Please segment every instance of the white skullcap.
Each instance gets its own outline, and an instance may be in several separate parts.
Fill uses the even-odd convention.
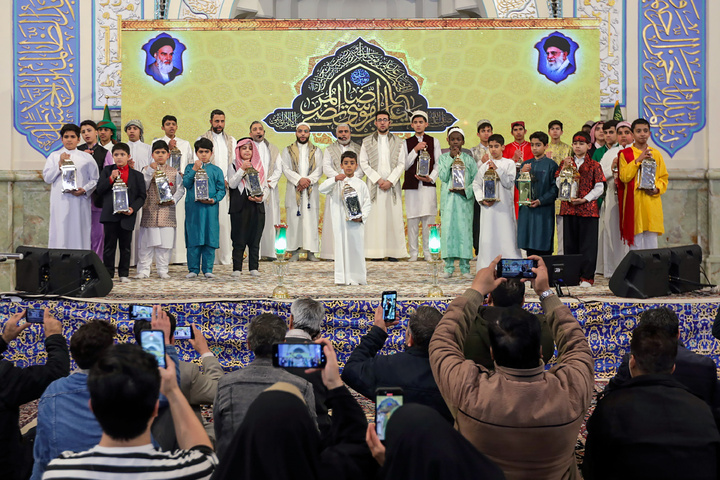
[[[478,121],[476,125],[476,128],[478,128],[483,124],[491,124],[491,122],[487,119],[482,119]]]
[[[465,135],[462,129],[458,127],[453,127],[449,129],[447,134],[448,138],[453,132],[457,132],[461,134],[464,140]]]
[[[302,126],[306,126],[310,131],[311,127],[307,122],[303,121],[304,122],[301,122],[296,125],[296,129]]]
[[[428,116],[426,112],[419,110],[417,110],[411,113],[411,119],[417,116],[421,116],[422,117],[428,122]]]

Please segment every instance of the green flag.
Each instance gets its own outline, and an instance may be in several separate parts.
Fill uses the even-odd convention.
[[[619,105],[619,101],[616,101],[615,104],[613,116],[613,120],[619,121],[623,121],[623,117],[621,109]]]

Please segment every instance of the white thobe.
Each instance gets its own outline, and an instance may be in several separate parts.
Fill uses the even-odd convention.
[[[310,171],[310,165],[308,156],[309,150],[308,143],[298,145],[299,152],[298,167],[298,173],[292,169],[292,163],[288,148],[283,149],[282,155],[282,169],[287,179],[285,204],[288,229],[287,230],[287,251],[294,251],[298,249],[303,249],[316,254],[319,250],[319,237],[318,233],[319,217],[319,195],[317,183],[322,174],[322,153],[317,149],[316,154],[316,162],[314,170]],[[308,188],[302,191],[299,206],[296,200],[296,187],[302,178],[308,178],[311,182],[312,192],[308,198]]]
[[[356,284],[363,285],[367,284],[364,251],[365,224],[372,207],[369,190],[364,182],[357,177],[349,177],[337,183],[333,176],[325,180],[319,187],[320,193],[326,194],[326,205],[330,203],[330,210],[329,214],[332,218],[334,249],[334,280],[336,284],[354,285]],[[349,185],[356,190],[362,213],[362,222],[347,221],[343,192],[344,186]]]
[[[517,247],[517,229],[514,204],[514,195],[516,168],[514,160],[503,158],[498,160],[492,159],[496,166],[496,172],[500,178],[499,195],[499,201],[490,206],[486,206],[481,203],[484,199],[483,176],[487,170],[489,162],[481,165],[473,183],[473,191],[477,200],[481,205],[481,210],[479,234],[479,250],[477,260],[477,270],[486,267],[499,255],[507,259],[513,259],[522,258],[522,254]]]
[[[436,185],[428,186],[424,185],[422,181],[419,181],[418,190],[408,189],[404,190],[405,194],[405,206],[406,214],[408,219],[432,216],[434,218],[437,214],[437,190]],[[400,148],[399,157],[399,162],[404,164],[404,170],[410,169],[417,159],[418,155],[413,149],[408,153],[406,140]],[[439,173],[439,159],[442,154],[440,146],[440,142],[435,139],[434,144],[434,166],[429,176],[434,183]]]
[[[130,149],[130,156],[134,163],[134,169],[140,172],[152,162],[152,146],[140,141],[132,142],[128,141],[127,143]],[[131,247],[131,253],[130,266],[136,266],[139,256],[139,233],[142,214],[142,208],[136,213],[136,221],[133,232],[133,237]],[[119,262],[119,250],[116,254],[116,262]]]
[[[90,250],[92,221],[91,206],[91,195],[97,184],[99,173],[95,159],[87,153],[75,149],[71,151],[63,148],[48,156],[43,172],[43,178],[45,182],[51,185],[50,204],[49,238],[48,243],[49,248]],[[59,163],[61,153],[68,153],[76,168],[76,177],[77,187],[85,189],[85,194],[81,196],[75,196],[70,193],[62,193],[62,178]]]
[[[170,259],[170,263],[177,264],[181,264],[185,263],[187,257],[186,252],[184,228],[176,228],[174,246]],[[180,150],[182,155],[179,173],[182,174],[188,164],[194,162],[193,148],[189,142],[181,138],[175,137],[176,147]],[[176,208],[176,215],[177,225],[184,226],[185,222],[185,208]],[[166,135],[155,140],[163,140],[168,144],[172,140]]]
[[[600,212],[597,266],[606,278],[611,277],[617,266],[630,249],[621,239],[619,224],[619,208],[612,164],[622,148],[619,145],[609,149],[603,156],[600,163],[606,179],[607,186],[605,199],[602,204]]]
[[[326,197],[320,248],[320,258],[332,260],[334,257],[334,237],[333,239],[334,230],[332,224],[332,217],[330,214],[330,207]],[[323,162],[323,173],[328,179],[335,178],[338,174],[342,174],[344,171],[337,171],[329,148],[324,151]],[[361,179],[363,175],[362,169],[359,165],[354,174],[354,178]],[[346,146],[340,144],[341,150],[341,154],[349,150],[351,146],[350,143]]]
[[[216,251],[215,264],[228,265],[232,263],[232,252],[231,231],[230,218],[228,213],[229,209],[229,196],[227,193],[219,205],[219,249]],[[214,146],[214,158],[213,163],[221,169],[223,173],[223,177],[227,178],[228,169],[230,164],[234,163],[234,151],[228,152],[227,146],[223,136],[212,131],[212,139]],[[231,145],[236,145],[236,140],[231,136]]]
[[[391,167],[389,155],[389,143],[386,135],[378,135],[378,165],[376,170],[370,166],[365,145],[361,148],[359,158],[360,166],[367,178],[367,185],[369,189],[380,180],[385,179],[394,185],[391,189],[384,191],[378,187],[372,210],[366,223],[365,236],[365,258],[382,258],[386,257],[401,258],[408,257],[404,228],[401,193],[397,192],[395,200],[393,200],[393,191],[405,168],[404,162],[399,161],[393,170]]]
[[[267,183],[267,194],[263,199],[265,206],[265,222],[260,243],[260,257],[266,257],[275,258],[275,232],[274,225],[281,223],[280,201],[277,187],[282,174],[282,163],[280,154],[275,158],[271,158],[271,153],[264,141],[260,143],[254,142],[254,146],[259,152],[265,172]],[[274,162],[274,169],[272,175],[268,176],[269,168]]]

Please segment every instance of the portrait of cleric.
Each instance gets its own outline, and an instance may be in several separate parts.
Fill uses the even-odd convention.
[[[165,33],[162,33],[145,44],[142,49],[146,52],[145,72],[156,81],[164,85],[174,80],[177,76],[182,74],[183,69],[182,60],[182,54],[186,47],[178,40]]]
[[[579,46],[575,41],[559,32],[556,31],[539,41],[535,46],[538,51],[538,64],[537,71],[553,82],[560,83],[576,71],[576,66],[575,53]]]

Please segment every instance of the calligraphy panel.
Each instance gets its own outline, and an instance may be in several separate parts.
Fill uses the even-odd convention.
[[[169,0],[167,10],[169,19],[179,19],[183,20],[200,19],[206,19],[231,18],[234,11],[234,2],[226,0]]]
[[[692,139],[693,135],[704,127],[706,112],[705,102],[706,88],[706,2],[696,0],[684,0],[677,2],[654,0],[642,0],[639,8],[640,28],[639,102],[643,109],[642,116],[650,122],[654,142],[672,157]]]
[[[79,50],[78,3],[67,0],[14,0],[13,5],[13,26],[14,123],[16,129],[27,138],[31,147],[45,155],[61,145],[59,131],[63,124],[77,121],[79,114],[79,66],[77,57]]]
[[[538,15],[536,0],[494,0],[495,7],[497,14],[497,18],[536,18]]]
[[[613,107],[616,101],[625,106],[626,100],[625,30],[626,21],[625,14],[625,0],[584,0],[576,2],[576,17],[585,18],[596,18],[600,20],[600,86],[601,104],[605,107]]]
[[[94,75],[93,94],[93,109],[102,109],[107,102],[108,106],[115,109],[121,107],[121,52],[118,37],[118,26],[119,20],[134,20],[143,19],[144,13],[143,0],[94,0],[93,19],[94,28],[93,33],[93,71]]]

